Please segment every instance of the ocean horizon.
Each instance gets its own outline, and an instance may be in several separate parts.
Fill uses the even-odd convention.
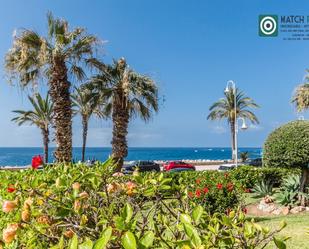
[[[231,148],[227,147],[129,147],[128,152],[128,156],[124,159],[129,161],[134,160],[208,160],[226,160],[231,159]],[[40,147],[0,147],[0,166],[17,166],[29,165],[33,156],[38,155],[43,155],[43,149]],[[93,159],[103,161],[107,159],[111,152],[111,148],[107,147],[86,147],[86,160],[91,160]],[[262,151],[261,147],[241,147],[237,150],[240,152],[249,151],[249,158],[254,158],[261,157]],[[80,147],[73,147],[73,158],[76,162],[80,160],[82,148]],[[49,162],[53,162],[53,155],[54,147],[51,147],[49,153]]]

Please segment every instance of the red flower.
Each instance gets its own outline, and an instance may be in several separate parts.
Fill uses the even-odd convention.
[[[223,184],[219,183],[217,185],[217,189],[219,189],[219,190],[223,188]]]
[[[39,166],[43,165],[43,160],[41,156],[39,154],[38,156],[34,156],[32,159],[32,163],[31,164],[33,169],[38,169],[39,167]]]
[[[201,180],[200,179],[196,179],[196,184],[198,184],[198,186],[201,182]]]
[[[11,193],[15,192],[16,188],[15,190],[14,185],[10,184],[7,189],[7,192]]]
[[[197,189],[195,192],[196,197],[199,198],[201,195],[201,190]]]
[[[229,182],[227,185],[227,189],[230,193],[232,191],[234,186],[233,187],[233,183]]]
[[[204,186],[203,191],[205,194],[209,192],[209,190],[206,186],[205,188]]]
[[[193,194],[190,190],[188,193],[189,198],[193,198]]]

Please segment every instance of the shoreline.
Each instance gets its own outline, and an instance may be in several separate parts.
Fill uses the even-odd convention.
[[[233,163],[233,160],[229,159],[225,160],[221,159],[217,160],[203,159],[195,159],[197,160],[191,159],[185,159],[183,160],[151,160],[161,165],[167,162],[174,161],[181,161],[192,164],[192,165],[197,166],[212,166],[229,163]],[[16,166],[10,165],[6,165],[4,166],[0,166],[0,171],[3,170],[21,170],[31,168],[31,165],[14,165]],[[124,161],[127,162],[131,162],[135,160],[131,160],[129,161]]]

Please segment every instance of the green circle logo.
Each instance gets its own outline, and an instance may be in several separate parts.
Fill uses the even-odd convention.
[[[278,17],[275,15],[260,15],[259,18],[259,35],[262,36],[269,36],[273,37],[278,35]]]

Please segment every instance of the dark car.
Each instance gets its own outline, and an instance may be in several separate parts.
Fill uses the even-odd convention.
[[[133,171],[137,169],[140,171],[138,172],[154,171],[159,172],[160,170],[160,165],[152,161],[130,161],[132,162],[124,163],[123,168],[123,172],[128,174],[133,172]]]
[[[262,165],[262,158],[256,158],[254,159],[250,159],[246,161],[246,164],[252,166],[257,167],[261,167]]]
[[[164,170],[167,171],[173,170],[174,171],[178,171],[191,170],[195,170],[195,167],[193,165],[186,163],[182,161],[170,161],[172,162],[167,162],[167,163],[163,165]]]

